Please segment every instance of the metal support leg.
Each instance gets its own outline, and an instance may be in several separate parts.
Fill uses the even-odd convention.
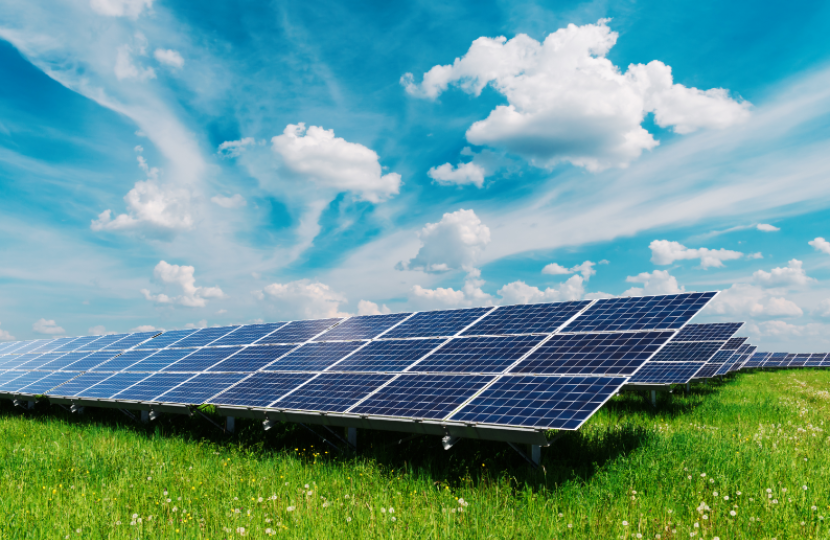
[[[349,427],[347,430],[347,441],[353,448],[357,449],[357,428]]]
[[[30,409],[34,409],[35,407],[35,401],[33,400],[29,400],[27,403],[27,408]]]
[[[234,433],[235,429],[235,418],[231,416],[227,416],[229,417],[226,417],[226,428],[225,426],[226,431],[230,433]]]
[[[150,420],[149,415],[150,411],[148,410],[142,410],[141,413],[141,422],[145,423],[149,423]]]
[[[654,390],[652,390],[651,393],[651,400],[652,406],[656,408],[657,404],[657,392]]]
[[[531,461],[538,467],[541,463],[541,446],[537,445],[531,445],[530,452]]]
[[[537,469],[540,465],[536,462],[523,451],[522,451],[520,447],[513,443],[508,441],[507,444],[512,448],[526,461],[534,468]],[[534,445],[536,449],[540,447]],[[540,449],[539,452],[540,455]]]
[[[686,385],[686,393],[687,395],[690,394],[690,382],[687,382]]]

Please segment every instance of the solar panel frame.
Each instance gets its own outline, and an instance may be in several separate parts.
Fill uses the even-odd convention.
[[[714,341],[725,341],[729,339],[743,326],[744,322],[729,322],[725,323],[688,323],[682,327],[672,341],[677,342]]]
[[[683,293],[672,295],[598,299],[582,313],[562,328],[561,332],[615,332],[631,330],[676,330],[683,326],[707,303],[714,297],[716,293],[708,292],[704,293]],[[655,314],[657,308],[661,309]]]

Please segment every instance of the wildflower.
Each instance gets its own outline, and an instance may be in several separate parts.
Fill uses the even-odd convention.
[[[396,522],[396,517],[393,516],[391,519],[392,522]]]
[[[244,536],[246,533],[246,531],[244,527],[238,527],[236,530],[237,533]]]
[[[700,526],[698,522],[695,522],[694,524],[694,528],[699,528],[699,526]]]
[[[132,526],[135,526],[136,525],[136,521],[134,520],[130,522],[131,527]]]
[[[163,495],[166,496],[168,495],[168,491],[166,489],[164,492],[163,490]]]
[[[257,502],[262,503],[264,499],[261,497],[260,496],[257,500]]]
[[[348,522],[352,521],[351,520],[351,517],[347,517],[346,520]]]
[[[568,528],[572,528],[573,525],[570,523],[568,524]]]
[[[770,493],[772,493],[772,489],[768,488],[767,488],[766,492],[769,494]]]
[[[152,479],[151,475],[150,477],[149,475],[147,478],[148,481],[151,481]]]
[[[623,522],[622,520],[622,525],[624,526],[628,526],[629,524],[628,522],[624,520]]]
[[[310,485],[309,487],[309,484],[305,484],[304,487],[307,489],[309,489]]]
[[[347,493],[344,497],[345,499],[349,499],[350,497]]]
[[[740,496],[742,494],[739,490],[738,492],[737,490],[736,495]]]
[[[778,504],[778,500],[777,499],[773,499],[772,502],[774,504]]]
[[[307,493],[308,496],[311,496],[313,493],[313,491],[309,490]]]
[[[389,513],[394,513],[394,508],[392,507],[389,508]]]
[[[708,520],[709,516],[705,514],[701,517],[705,520]]]
[[[564,516],[563,513],[559,513],[558,516],[559,518],[560,516],[560,518]]]
[[[288,506],[286,509],[287,512],[293,512],[295,509],[295,507],[293,506]]]
[[[730,515],[734,517],[737,514],[735,510],[731,510],[730,513]]]
[[[806,491],[808,489],[806,485],[802,486],[802,489]]]
[[[706,477],[706,473],[701,473],[700,477],[701,476],[702,477]]]
[[[386,513],[386,508],[382,507],[381,510],[382,513]]]
[[[724,500],[727,501],[729,500],[729,496],[724,496]]]
[[[713,496],[718,496],[718,492],[716,490],[714,493],[713,491]]]
[[[132,519],[136,519],[138,516],[138,514],[134,514],[130,517],[132,517]]]
[[[641,533],[637,533],[636,536],[636,538],[640,539],[641,537],[642,539],[642,535]]]
[[[813,511],[816,511],[817,509],[817,508],[815,505],[811,507],[812,512]]]
[[[171,501],[172,503],[172,500],[168,498],[167,500],[166,498],[166,502],[170,503]]]
[[[692,476],[690,475],[687,476],[688,480],[691,480],[692,478]]]
[[[714,483],[716,481],[712,478],[710,478],[710,483]]]

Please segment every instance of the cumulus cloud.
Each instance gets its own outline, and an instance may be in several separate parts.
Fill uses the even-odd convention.
[[[392,311],[385,305],[380,306],[373,302],[364,300],[360,300],[358,304],[358,315],[375,315],[388,314]]]
[[[0,341],[11,341],[15,340],[15,337],[9,332],[5,330],[1,329],[0,330]]]
[[[406,263],[399,263],[398,269],[421,270],[428,272],[440,272],[458,269],[468,270],[474,267],[479,255],[490,241],[490,230],[478,217],[473,210],[461,209],[455,212],[444,214],[439,222],[426,224],[419,234],[421,246],[416,256]]]
[[[102,15],[116,17],[127,17],[135,19],[141,14],[144,9],[151,9],[154,0],[90,0],[90,6],[93,11]]]
[[[585,281],[589,281],[590,277],[596,274],[596,270],[592,269],[597,263],[587,260],[579,265],[570,268],[566,268],[556,263],[551,263],[545,266],[542,270],[542,274],[555,275],[564,275],[576,273],[580,273]]]
[[[762,336],[781,337],[787,338],[800,337],[826,337],[828,334],[828,325],[817,323],[810,323],[802,325],[794,324],[778,320],[772,320],[749,324],[748,329],[751,333]]]
[[[66,334],[65,330],[62,327],[58,326],[54,320],[46,320],[45,318],[41,318],[33,324],[32,328],[37,334],[53,335]]]
[[[304,123],[288,125],[282,134],[272,138],[272,150],[280,157],[284,166],[303,180],[312,182],[320,187],[330,188],[339,192],[347,191],[355,194],[358,199],[378,203],[390,198],[399,192],[402,177],[396,173],[390,173],[383,175],[378,154],[363,145],[349,142],[342,138],[335,137],[334,131],[315,126],[306,127]]]
[[[808,276],[803,268],[802,260],[793,259],[788,262],[788,267],[773,268],[770,272],[759,270],[753,273],[753,280],[758,284],[764,287],[772,288],[787,287],[797,287],[804,286],[816,281],[815,279]]]
[[[486,173],[485,169],[473,162],[460,163],[454,168],[449,162],[437,167],[430,168],[427,174],[431,178],[440,184],[449,185],[462,185],[471,184],[481,188],[483,184]]]
[[[87,330],[88,335],[93,335],[98,336],[115,334],[115,332],[109,331],[106,330],[105,326],[101,325],[98,325],[91,327]]]
[[[248,147],[256,144],[254,138],[250,137],[247,137],[242,139],[233,141],[225,141],[219,145],[217,153],[222,156],[227,157],[239,157],[245,150]]]
[[[471,268],[468,272],[461,290],[446,288],[426,289],[417,284],[413,288],[409,298],[411,303],[419,308],[454,307],[459,307],[489,305],[493,303],[491,295],[484,292],[481,287],[486,283],[480,276],[480,270]]]
[[[208,299],[221,298],[227,297],[219,287],[196,287],[195,282],[195,270],[194,266],[173,265],[161,260],[154,269],[154,278],[162,284],[181,288],[182,294],[175,296],[170,296],[163,293],[153,294],[145,288],[140,291],[145,298],[158,304],[176,304],[189,307],[205,307]]]
[[[152,79],[156,77],[155,71],[150,67],[144,67],[135,63],[133,52],[133,48],[129,45],[125,44],[117,48],[116,62],[114,68],[114,72],[118,80],[133,79],[141,81]]]
[[[817,237],[813,240],[807,243],[817,250],[829,255],[830,255],[830,242],[826,241],[823,237]]]
[[[261,300],[267,299],[273,301],[280,312],[286,315],[293,316],[298,315],[303,318],[316,318],[345,317],[349,314],[340,311],[340,304],[346,302],[346,298],[341,294],[334,291],[327,285],[321,282],[304,279],[286,283],[273,283],[254,293]]]
[[[155,59],[162,64],[178,69],[183,67],[185,62],[181,54],[174,50],[168,49],[156,49],[154,52]]]
[[[163,330],[152,325],[140,325],[130,330],[131,333],[158,332],[164,331]]]
[[[203,319],[195,323],[189,323],[185,324],[185,328],[188,329],[195,329],[206,328],[208,325],[206,320],[204,319]]]
[[[566,301],[577,300],[581,299],[585,293],[583,282],[585,281],[580,275],[574,275],[564,282],[560,284],[558,289],[550,288],[546,288],[544,291],[537,287],[528,285],[523,281],[516,281],[505,285],[496,292],[501,296],[503,304],[519,304]]]
[[[726,89],[701,90],[673,83],[671,68],[656,60],[646,65],[632,63],[625,74],[606,57],[619,36],[607,27],[607,19],[579,27],[572,24],[551,34],[541,43],[521,33],[512,39],[482,37],[475,40],[465,55],[450,65],[437,65],[424,74],[420,85],[409,72],[400,79],[408,94],[434,100],[452,84],[477,97],[487,84],[507,98],[508,105],[498,105],[486,119],[474,123],[466,132],[469,143],[500,148],[524,157],[537,166],[550,167],[563,161],[595,171],[611,167],[624,167],[646,150],[654,148],[658,143],[641,125],[647,113],[653,113],[656,124],[679,133],[690,133],[702,128],[724,128],[746,120],[749,115],[750,103],[731,99]]]
[[[230,209],[239,208],[244,206],[248,203],[243,196],[239,194],[236,194],[230,197],[220,196],[218,195],[211,198],[211,201],[221,207]]]
[[[762,288],[757,286],[745,283],[737,283],[720,293],[706,308],[712,312],[718,314],[736,316],[765,317],[791,317],[800,316],[804,313],[798,305],[782,296],[774,296]]]
[[[685,288],[678,285],[676,278],[670,275],[668,271],[664,270],[656,270],[650,273],[646,272],[641,273],[636,276],[628,276],[625,282],[643,284],[643,287],[633,287],[623,292],[622,296],[636,296],[651,295],[672,294],[684,292]]]
[[[780,228],[774,226],[770,224],[759,224],[756,226],[757,230],[764,232],[773,232],[780,231]]]
[[[649,246],[652,252],[651,262],[660,265],[667,265],[679,260],[689,260],[700,259],[701,264],[701,268],[706,269],[712,267],[723,267],[723,261],[738,259],[744,255],[740,252],[728,250],[722,248],[716,250],[705,248],[693,249],[687,248],[678,242],[665,240],[653,240]]]
[[[821,301],[816,312],[817,315],[823,317],[830,317],[830,298],[827,298]]]

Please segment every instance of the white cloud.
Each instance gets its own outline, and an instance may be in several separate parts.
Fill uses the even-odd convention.
[[[486,173],[485,169],[472,161],[467,163],[459,163],[454,169],[450,163],[446,163],[438,167],[434,167],[430,168],[427,174],[431,178],[441,184],[448,185],[460,185],[471,184],[481,188],[483,184]]]
[[[327,285],[317,281],[313,282],[308,279],[304,279],[283,284],[279,283],[273,283],[256,292],[256,296],[260,299],[267,299],[272,300],[280,313],[289,316],[299,315],[300,317],[309,319],[314,318],[345,317],[349,314],[340,311],[340,304],[346,302],[346,297],[334,291]]]
[[[651,273],[645,272],[641,273],[636,276],[628,276],[625,282],[632,283],[641,283],[644,287],[634,287],[629,289],[622,293],[622,296],[632,296],[655,295],[680,293],[685,291],[685,288],[679,286],[675,277],[670,275],[668,271],[664,270],[656,270]]]
[[[98,336],[115,334],[116,332],[111,331],[107,331],[103,325],[97,325],[92,327],[87,330],[88,335],[94,335]]]
[[[758,252],[749,254],[746,255],[748,259],[762,259],[764,258],[762,253],[761,252]]]
[[[162,260],[154,267],[154,278],[163,284],[176,286],[181,288],[183,294],[172,297],[164,293],[152,294],[146,288],[140,291],[147,300],[160,304],[177,304],[189,307],[205,307],[208,299],[221,298],[227,297],[219,287],[196,287],[195,282],[195,268],[191,266],[172,265]]]
[[[164,331],[151,325],[140,325],[130,330],[131,333],[156,332]]]
[[[548,288],[543,291],[537,287],[528,285],[523,281],[517,281],[504,285],[497,293],[503,298],[501,303],[508,304],[519,304],[566,301],[577,300],[581,299],[585,293],[583,284],[584,280],[581,276],[575,275],[559,285],[559,289]]]
[[[806,275],[806,271],[802,268],[803,262],[797,259],[793,259],[788,262],[788,267],[773,268],[770,272],[759,270],[753,273],[753,278],[755,282],[764,287],[797,287],[807,285],[817,280]]]
[[[827,325],[818,323],[810,323],[802,325],[794,324],[778,320],[772,320],[748,325],[749,332],[761,336],[783,337],[787,338],[820,337],[825,337],[830,329]]]
[[[385,304],[381,306],[373,302],[364,300],[360,300],[358,304],[358,315],[375,315],[388,314],[392,312]]]
[[[453,84],[477,97],[488,84],[507,98],[508,105],[498,105],[485,120],[476,122],[467,130],[466,139],[473,144],[497,147],[522,156],[541,167],[550,167],[563,160],[595,172],[610,167],[623,167],[646,150],[654,148],[658,143],[641,125],[647,113],[654,113],[655,122],[662,127],[672,127],[677,133],[689,133],[701,128],[724,128],[749,118],[749,103],[732,100],[725,89],[698,90],[673,83],[671,68],[658,61],[630,66],[625,74],[605,57],[619,36],[610,30],[605,19],[597,23],[578,27],[572,24],[549,35],[542,44],[522,33],[508,41],[505,37],[475,39],[466,54],[451,65],[437,65],[424,74],[421,84],[416,84],[410,72],[400,79],[410,95],[434,99]]]
[[[174,50],[156,49],[154,52],[154,56],[156,60],[163,64],[180,70],[184,65],[185,62],[181,54]]]
[[[154,0],[90,0],[90,6],[92,10],[99,14],[107,16],[120,17],[124,16],[135,19],[140,15],[145,8],[151,9]]]
[[[575,273],[580,273],[585,281],[589,281],[590,277],[596,274],[596,272],[593,268],[597,263],[586,260],[586,261],[569,269],[562,266],[556,263],[551,263],[545,266],[542,271],[542,274],[555,275],[565,275]]]
[[[208,325],[206,320],[204,319],[203,319],[195,323],[189,323],[185,324],[185,328],[189,329],[193,329],[206,328]]]
[[[479,256],[490,240],[490,230],[478,217],[473,210],[461,209],[455,212],[444,214],[439,222],[426,224],[419,234],[421,246],[416,256],[408,262],[399,264],[399,269],[422,270],[428,272],[439,272],[457,269],[469,269],[473,268]]]
[[[464,284],[461,290],[456,290],[449,288],[426,289],[418,285],[414,285],[409,298],[411,303],[419,308],[452,307],[491,305],[493,301],[492,296],[484,292],[481,287],[486,283],[480,277],[480,269],[470,268],[465,278]]]
[[[764,232],[775,232],[780,231],[780,228],[774,226],[770,224],[759,224],[756,226],[757,230]]]
[[[32,328],[36,333],[50,335],[65,334],[65,331],[62,327],[58,326],[54,320],[48,320],[41,318],[33,324]]]
[[[1,329],[0,330],[0,341],[11,341],[15,340],[15,337],[9,332],[5,330]]]
[[[244,206],[248,203],[243,196],[239,194],[235,194],[230,197],[220,196],[218,195],[211,198],[211,201],[221,207],[230,209],[239,208]]]
[[[817,237],[813,240],[807,243],[817,250],[830,255],[830,242],[826,241],[823,237]]]
[[[155,78],[156,76],[155,71],[150,67],[145,67],[138,65],[134,62],[133,49],[130,45],[125,44],[118,47],[114,72],[118,80],[135,79],[142,81]]]
[[[651,262],[660,265],[667,265],[672,263],[677,260],[687,260],[700,259],[701,263],[701,268],[706,269],[710,267],[722,267],[724,266],[722,261],[738,259],[742,257],[742,253],[721,248],[716,250],[705,248],[693,249],[687,248],[678,242],[665,240],[655,240],[650,243],[649,247],[652,252]]]
[[[307,130],[304,122],[295,125],[289,124],[281,135],[272,138],[272,148],[282,159],[284,166],[302,179],[339,192],[348,191],[356,194],[359,199],[377,203],[387,200],[399,192],[402,177],[396,173],[390,173],[383,175],[378,154],[365,146],[335,137],[334,131],[311,125]]]
[[[789,317],[802,316],[803,312],[799,306],[790,300],[780,296],[773,296],[762,288],[754,285],[743,283],[736,283],[716,296],[705,309],[717,314],[736,316],[765,317],[778,317],[782,316]]]
[[[233,141],[225,141],[219,145],[217,153],[222,156],[227,157],[237,157],[241,155],[248,146],[256,145],[254,137],[247,137],[242,139]]]
[[[822,317],[830,317],[830,298],[826,298],[820,302],[818,309],[816,314]]]
[[[542,274],[555,275],[562,275],[571,274],[572,272],[571,270],[562,266],[557,263],[551,263],[542,268]]]

